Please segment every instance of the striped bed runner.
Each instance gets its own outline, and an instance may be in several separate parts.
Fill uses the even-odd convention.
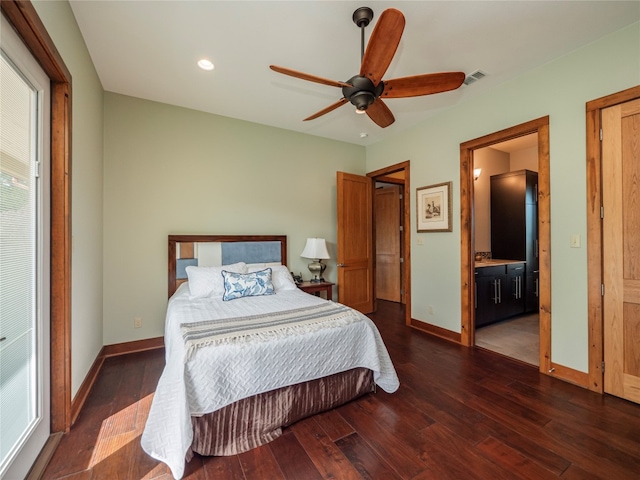
[[[209,345],[260,342],[292,335],[297,335],[326,328],[333,328],[362,320],[355,310],[337,303],[330,302],[323,304],[284,311],[265,314],[184,324],[180,324],[186,351],[185,362],[189,360],[198,348]]]

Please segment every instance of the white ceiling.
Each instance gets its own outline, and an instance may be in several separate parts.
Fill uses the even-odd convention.
[[[536,133],[531,134],[519,137],[499,143],[491,145],[491,146],[487,148],[491,148],[502,151],[502,152],[511,153],[530,148],[537,146],[538,138],[538,134]]]
[[[120,1],[70,0],[104,90],[366,146],[412,126],[426,118],[470,98],[640,19],[640,1],[367,1]],[[381,11],[392,6],[402,11],[407,21],[400,45],[384,79],[444,71],[463,71],[468,75],[479,68],[488,75],[482,80],[451,92],[417,98],[385,100],[397,121],[383,130],[364,115],[356,115],[350,103],[311,122],[301,120],[342,98],[341,89],[313,83],[272,72],[268,67],[273,64],[342,82],[360,71],[360,29],[351,21],[354,10],[363,5],[373,8],[375,16],[365,35],[367,40]],[[217,66],[211,73],[200,70],[195,63],[205,56]]]

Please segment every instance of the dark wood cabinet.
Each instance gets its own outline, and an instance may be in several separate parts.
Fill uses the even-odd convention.
[[[502,287],[502,283],[506,283],[505,267],[494,266],[496,267],[484,267],[475,269],[475,285],[476,289],[475,294],[476,309],[475,322],[476,327],[480,327],[495,322],[501,305],[500,298]]]
[[[505,302],[506,306],[505,317],[508,317],[521,314],[525,312],[525,280],[525,264],[521,263],[516,264],[507,265],[508,286],[506,292],[509,297],[508,301]]]
[[[332,300],[332,291],[335,284],[330,282],[322,281],[324,282],[313,282],[308,281],[300,283],[296,286],[300,289],[307,293],[312,294],[319,296],[321,292],[325,292],[326,298],[328,300]]]
[[[476,327],[481,327],[510,317],[525,312],[525,267],[524,263],[511,264],[480,267],[475,269],[475,290],[476,308],[475,323]]]
[[[529,312],[538,310],[539,306],[539,270],[534,270],[536,271],[526,273],[525,290],[526,288],[525,299],[525,311]]]
[[[492,176],[490,181],[491,189],[491,252],[493,258],[515,260],[521,260],[525,262],[525,269],[522,288],[523,296],[523,311],[534,311],[538,309],[538,300],[534,274],[539,268],[538,253],[538,207],[537,203],[538,181],[538,173],[526,169]]]

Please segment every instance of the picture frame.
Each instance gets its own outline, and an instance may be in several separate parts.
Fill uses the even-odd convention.
[[[452,182],[450,181],[423,187],[417,188],[416,193],[417,229],[417,233],[432,232],[452,232]]]

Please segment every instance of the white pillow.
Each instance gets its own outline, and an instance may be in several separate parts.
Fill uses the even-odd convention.
[[[275,265],[268,267],[272,269],[272,281],[275,291],[291,290],[295,290],[297,287],[289,271],[285,265]],[[256,272],[263,269],[255,265],[251,265],[247,268],[249,273]]]
[[[212,296],[217,297],[222,297],[224,293],[224,282],[222,274],[223,270],[242,274],[247,273],[247,268],[244,262],[237,263],[223,266],[203,267],[190,266],[186,267],[186,271],[188,278],[188,282],[190,293],[190,300],[194,299]]]

